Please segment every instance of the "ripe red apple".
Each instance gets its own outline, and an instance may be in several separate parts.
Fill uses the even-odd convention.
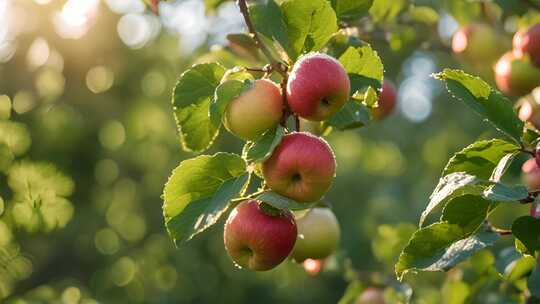
[[[326,208],[314,207],[302,216],[296,218],[298,233],[298,237],[295,246],[291,255],[294,260],[298,262],[302,262],[307,259],[320,259],[325,258],[332,254],[337,249],[340,237],[340,228],[337,219],[330,208]]]
[[[540,23],[538,23],[525,30],[519,31],[514,35],[513,42],[514,54],[518,57],[523,57],[526,53],[529,57],[535,66],[540,67]]]
[[[277,266],[288,257],[294,246],[297,235],[297,229],[294,217],[291,212],[282,210],[280,213],[274,215],[262,210],[262,208],[257,201],[251,200],[240,203],[230,214],[225,224],[224,235],[224,243],[227,252],[237,265],[246,268],[257,271],[262,271],[269,270]]]
[[[377,288],[371,287],[365,290],[361,293],[357,299],[356,304],[385,304],[386,302],[384,298],[384,294],[383,290]]]
[[[452,49],[454,53],[459,55],[473,64],[486,64],[490,65],[496,61],[506,47],[504,38],[493,28],[487,24],[479,23],[473,23],[462,27],[452,36]]]
[[[223,118],[224,127],[233,134],[247,141],[254,140],[261,135],[267,130],[275,126],[280,122],[283,112],[283,100],[280,89],[277,84],[267,79],[255,80],[252,87],[231,101],[228,105]]]
[[[320,259],[306,259],[302,264],[304,269],[306,273],[312,276],[315,276],[322,270],[324,261]]]
[[[508,52],[501,57],[495,66],[495,80],[498,88],[504,93],[517,96],[524,95],[530,92],[531,90],[540,85],[540,69],[533,66],[527,57],[520,58],[516,58],[512,52]]]
[[[275,192],[299,202],[315,202],[320,200],[326,193],[330,187],[335,175],[336,164],[333,152],[328,144],[322,139],[308,133],[302,132],[294,132],[285,136],[269,158],[263,163],[262,172],[267,185]]]
[[[372,112],[373,117],[377,120],[381,120],[386,117],[392,113],[396,105],[396,98],[397,96],[395,87],[389,80],[384,80],[383,83],[381,92],[379,96],[378,107],[373,109]]]
[[[310,53],[301,57],[294,65],[290,74],[287,85],[287,93],[288,103],[293,112],[299,116],[308,120],[319,121],[326,120],[339,111],[345,103],[349,100],[350,90],[350,81],[347,73],[341,64],[334,58],[328,55],[320,53]]]
[[[535,190],[540,190],[540,169],[536,163],[535,159],[528,159],[522,166],[523,178],[524,182],[527,186],[530,191]]]

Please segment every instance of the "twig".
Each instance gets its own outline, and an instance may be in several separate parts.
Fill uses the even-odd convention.
[[[262,41],[257,33],[252,21],[250,17],[247,5],[246,0],[237,0],[237,5],[239,6],[241,14],[242,14],[247,27],[255,42],[258,47],[269,61],[274,71],[278,72],[284,79],[287,75],[287,69],[284,63],[277,61],[272,55],[270,51]]]

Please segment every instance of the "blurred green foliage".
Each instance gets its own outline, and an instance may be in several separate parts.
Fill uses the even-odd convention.
[[[9,303],[303,303],[337,303],[350,284],[351,294],[366,286],[360,280],[391,286],[394,282],[393,266],[401,249],[411,234],[448,157],[477,139],[494,137],[494,132],[464,107],[451,99],[429,75],[446,67],[460,67],[472,73],[479,72],[449,52],[449,34],[455,26],[475,20],[491,23],[503,30],[508,40],[517,28],[539,19],[539,14],[523,1],[420,0],[416,1],[375,0],[368,17],[357,20],[360,29],[359,38],[368,41],[381,57],[385,67],[386,77],[400,85],[400,111],[386,120],[355,131],[333,132],[328,139],[336,153],[338,168],[337,178],[328,196],[342,228],[341,252],[326,262],[325,271],[315,277],[306,276],[301,266],[288,261],[271,272],[255,273],[235,268],[223,249],[222,231],[219,225],[176,250],[163,225],[161,192],[170,172],[182,160],[197,155],[181,151],[170,103],[170,92],[181,72],[196,62],[219,61],[226,66],[258,64],[254,59],[237,59],[238,49],[224,47],[208,36],[202,45],[188,52],[182,51],[187,43],[170,30],[163,29],[142,47],[129,48],[117,33],[124,14],[110,11],[110,1],[101,2],[95,22],[85,35],[76,40],[59,37],[52,18],[66,1],[10,0],[11,14],[34,24],[16,36],[16,52],[0,65],[0,97],[0,300]],[[406,282],[413,288],[412,303],[463,303],[467,295],[475,294],[469,303],[519,303],[504,297],[501,290],[520,288],[497,280],[475,285],[483,272],[496,272],[495,255],[482,251],[453,272],[407,276]],[[526,208],[502,208],[496,212],[494,225],[508,228],[514,216],[526,214]],[[242,143],[228,134],[221,135],[209,152],[222,151],[241,152]],[[513,271],[530,271],[530,261],[512,259],[512,253],[505,253],[513,267],[503,267],[503,273],[511,279]],[[410,292],[406,285],[387,289],[386,296],[397,304]],[[226,1],[206,1],[209,16],[216,16],[224,6],[235,7]],[[519,160],[510,169],[509,183],[519,182]],[[149,12],[138,11],[130,15],[150,16]],[[427,114],[421,117],[411,115],[427,109]],[[418,96],[414,90],[428,93]],[[508,238],[503,245],[513,245]]]

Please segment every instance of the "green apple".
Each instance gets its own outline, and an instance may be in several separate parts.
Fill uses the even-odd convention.
[[[308,259],[323,259],[335,252],[338,246],[340,237],[340,228],[337,219],[330,208],[314,207],[302,216],[296,218],[298,234],[297,240],[291,256],[296,262],[302,262]]]

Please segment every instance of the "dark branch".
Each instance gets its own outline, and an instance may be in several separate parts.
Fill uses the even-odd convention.
[[[269,61],[271,65],[273,70],[277,72],[283,77],[287,77],[287,69],[282,62],[277,61],[272,55],[270,51],[260,38],[256,30],[250,17],[247,5],[246,0],[237,0],[237,3],[240,9],[241,14],[242,14],[247,27],[255,42],[258,47]]]
[[[523,2],[527,5],[536,9],[536,10],[540,10],[540,4],[537,3],[531,0],[522,0],[522,2]]]

